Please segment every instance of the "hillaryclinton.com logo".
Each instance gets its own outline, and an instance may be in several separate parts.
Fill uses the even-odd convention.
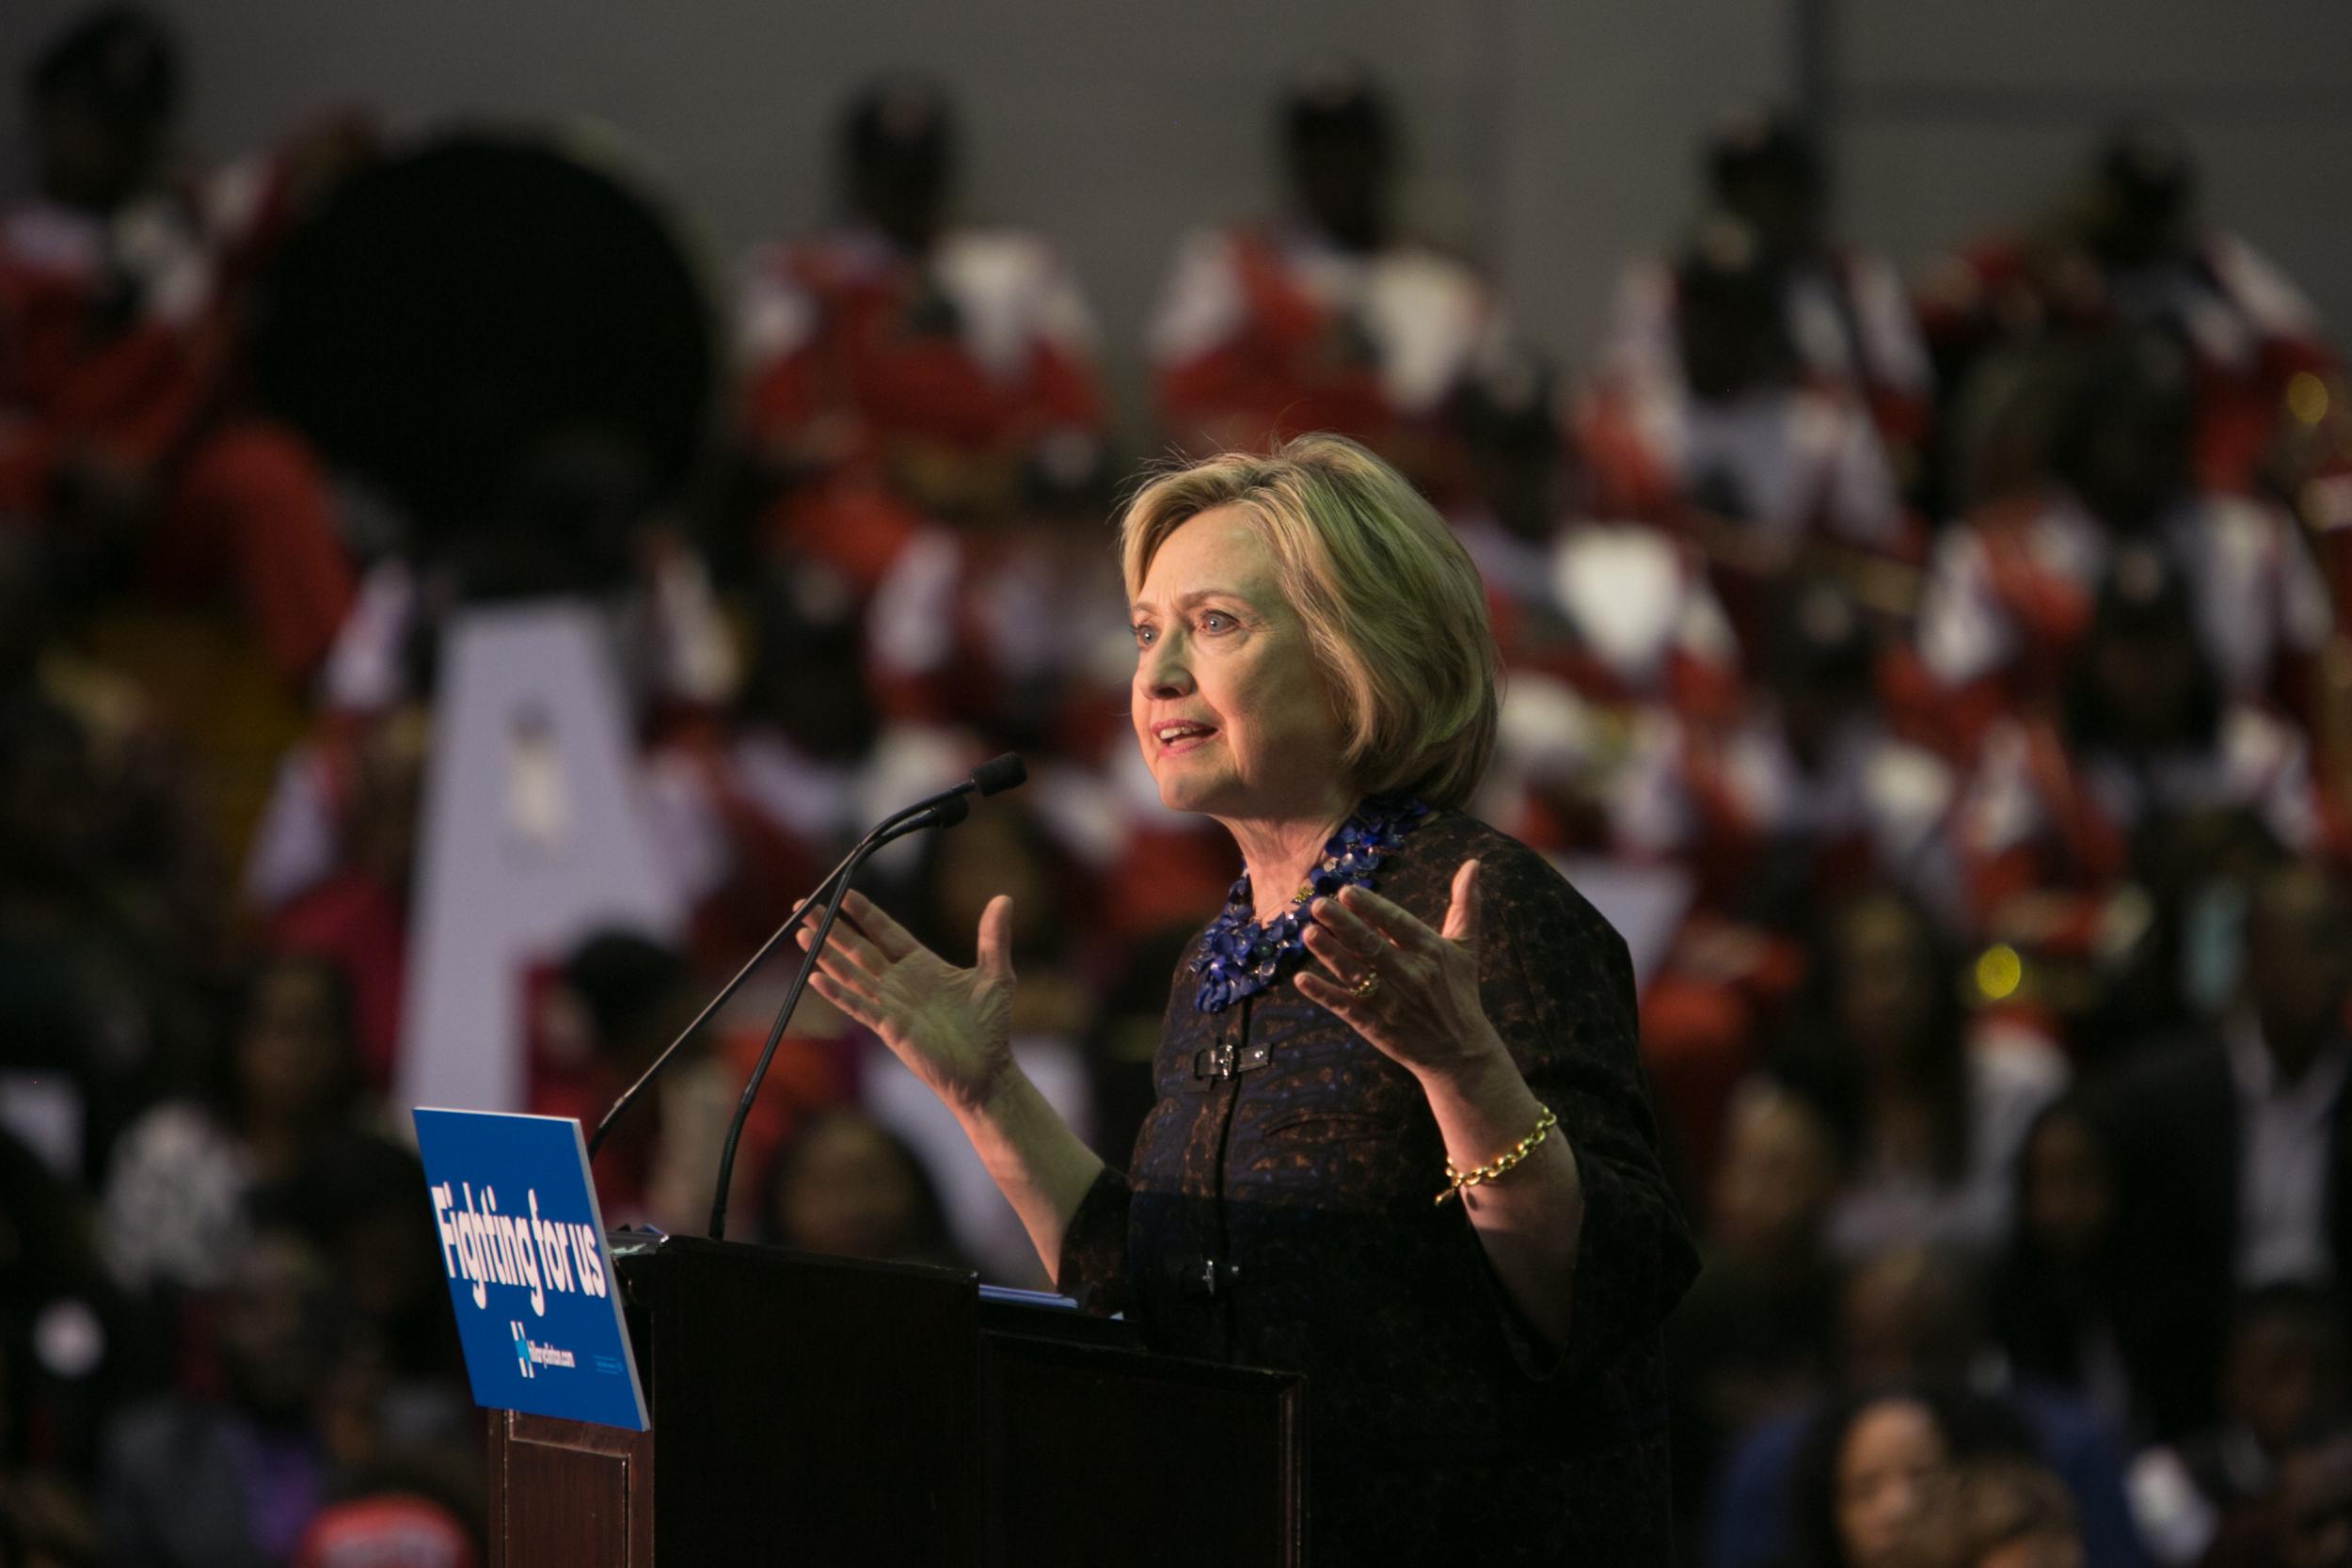
[[[528,1338],[521,1322],[509,1320],[520,1375],[527,1379],[535,1377],[537,1367],[573,1368],[576,1362],[572,1353],[543,1343],[534,1343]]]

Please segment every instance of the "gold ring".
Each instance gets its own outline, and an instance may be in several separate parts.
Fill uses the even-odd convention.
[[[1376,970],[1370,970],[1351,987],[1352,994],[1359,999],[1368,999],[1379,988],[1380,976]]]

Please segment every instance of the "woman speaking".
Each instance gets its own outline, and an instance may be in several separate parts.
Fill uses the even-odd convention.
[[[1016,1066],[1009,1046],[1010,900],[998,896],[982,912],[975,968],[950,966],[854,893],[814,981],[828,999],[875,1033],[953,1110],[1062,1289],[1099,1312],[1125,1311],[1155,1351],[1305,1372],[1310,1397],[1311,1527],[1318,1562],[1665,1562],[1670,1552],[1660,1323],[1695,1271],[1693,1253],[1661,1171],[1636,1060],[1633,983],[1624,942],[1538,854],[1459,812],[1487,761],[1497,723],[1496,659],[1476,570],[1439,517],[1395,472],[1349,441],[1311,436],[1266,456],[1225,454],[1156,477],[1126,508],[1120,542],[1137,656],[1130,705],[1136,736],[1167,807],[1216,817],[1236,840],[1245,872],[1179,965],[1155,1069],[1156,1099],[1125,1173],[1107,1168],[1058,1118]]]

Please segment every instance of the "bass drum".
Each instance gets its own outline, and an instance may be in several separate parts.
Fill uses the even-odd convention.
[[[307,434],[333,464],[396,503],[421,554],[536,560],[543,572],[554,543],[572,588],[626,569],[626,527],[683,484],[706,449],[716,370],[711,313],[703,282],[663,210],[616,169],[547,140],[467,134],[446,136],[351,177],[288,241],[258,293],[253,348],[257,387],[265,405]]]

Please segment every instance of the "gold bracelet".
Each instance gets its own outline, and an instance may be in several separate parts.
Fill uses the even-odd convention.
[[[1458,1170],[1449,1156],[1445,1163],[1445,1172],[1450,1183],[1446,1190],[1436,1196],[1435,1203],[1439,1206],[1459,1195],[1463,1189],[1495,1180],[1515,1167],[1546,1139],[1550,1130],[1558,1124],[1552,1111],[1539,1103],[1540,1117],[1535,1128],[1514,1148],[1486,1164],[1466,1172]]]

